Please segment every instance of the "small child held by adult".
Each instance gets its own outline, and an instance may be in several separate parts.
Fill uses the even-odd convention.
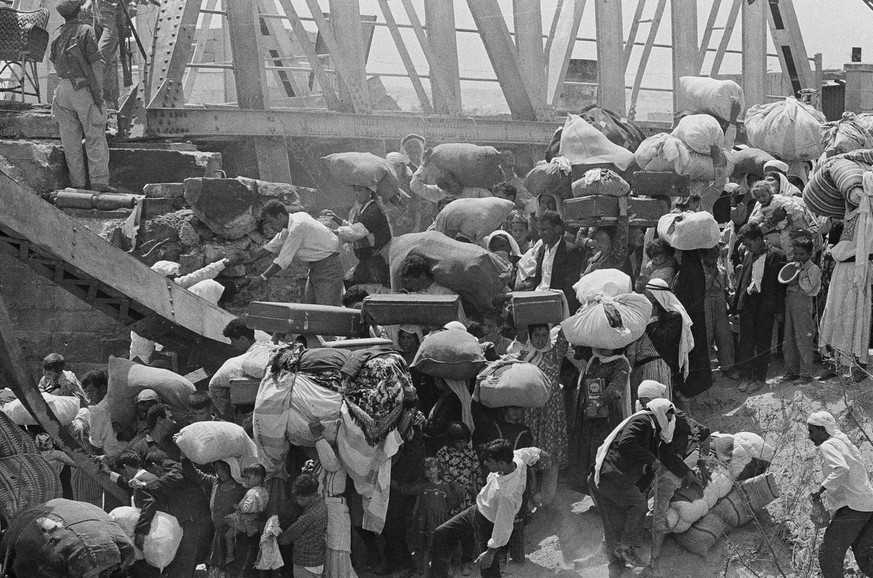
[[[263,486],[266,475],[265,467],[259,463],[243,468],[243,475],[244,485],[247,489],[245,496],[235,507],[233,513],[225,516],[224,521],[227,527],[225,538],[227,555],[226,563],[231,563],[235,558],[236,533],[244,533],[248,536],[253,536],[259,532],[258,519],[266,510],[269,500],[269,491]]]
[[[793,243],[793,258],[799,270],[797,276],[786,285],[785,308],[785,328],[783,350],[786,374],[781,382],[797,381],[801,383],[808,383],[812,380],[814,360],[814,345],[813,340],[815,332],[814,299],[821,289],[821,270],[812,260],[814,245],[809,237],[797,237]]]

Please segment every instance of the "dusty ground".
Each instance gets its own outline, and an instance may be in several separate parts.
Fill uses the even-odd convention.
[[[757,577],[804,578],[818,576],[818,565],[814,555],[821,541],[821,531],[817,536],[808,519],[809,508],[807,496],[821,479],[819,461],[814,447],[807,437],[805,421],[809,413],[823,409],[830,411],[864,454],[869,464],[873,464],[873,445],[868,437],[873,430],[873,396],[868,394],[873,381],[869,380],[856,384],[837,379],[803,386],[776,383],[782,374],[780,361],[771,364],[769,387],[750,396],[737,392],[735,383],[715,373],[716,387],[692,401],[692,414],[715,431],[729,432],[750,431],[758,433],[777,449],[772,467],[783,495],[761,514],[758,525],[753,522],[721,538],[705,558],[689,553],[668,538],[664,546],[663,563],[665,574],[671,578],[744,578]],[[534,578],[546,576],[608,578],[605,562],[577,572],[571,561],[596,552],[602,539],[601,522],[589,499],[561,485],[553,508],[537,513],[526,531],[527,561],[522,565],[509,568],[512,578]],[[847,564],[847,575],[854,575],[851,555]],[[373,574],[363,573],[361,578],[371,578]]]

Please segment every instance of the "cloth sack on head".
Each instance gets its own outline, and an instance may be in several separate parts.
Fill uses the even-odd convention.
[[[571,164],[563,157],[555,157],[549,162],[539,162],[528,172],[523,181],[523,185],[531,194],[535,198],[542,194],[551,194],[563,199],[571,198],[572,194]]]
[[[487,198],[464,198],[455,200],[449,203],[441,210],[428,230],[438,231],[453,239],[459,234],[465,236],[473,242],[480,245],[484,242],[484,238],[502,226],[516,206],[511,200],[494,197]]]
[[[747,112],[745,118],[745,127],[749,145],[766,151],[786,161],[797,160],[814,160],[822,154],[821,137],[821,129],[826,120],[822,114],[811,106],[798,101],[793,97],[788,97],[783,101],[752,106]]]
[[[184,419],[189,413],[188,396],[196,390],[195,386],[185,378],[171,371],[137,364],[122,358],[110,357],[108,371],[108,382],[107,395],[110,413],[113,421],[123,424],[133,424],[136,418],[135,397],[142,389],[154,389],[159,395],[162,402],[170,406],[176,419]]]
[[[466,380],[476,375],[487,363],[482,353],[481,346],[476,338],[467,332],[454,329],[448,329],[430,333],[426,336],[412,362],[410,367],[428,375],[445,379]]]
[[[612,163],[620,171],[626,171],[634,161],[634,155],[628,150],[612,142],[603,134],[578,115],[570,114],[565,123],[561,136],[560,154],[573,164]]]
[[[682,76],[680,80],[680,110],[696,113],[704,113],[713,115],[726,121],[730,120],[732,108],[735,102],[740,104],[740,116],[745,108],[745,101],[743,88],[735,82],[730,80],[720,80],[708,77]]]
[[[564,334],[569,342],[574,345],[605,349],[621,349],[640,338],[644,332],[651,316],[652,305],[645,296],[631,293],[612,298],[604,295],[598,295],[578,310],[576,314],[561,323]]]
[[[50,409],[62,426],[67,426],[71,424],[75,418],[80,408],[80,401],[78,397],[70,396],[58,396],[47,393],[42,393],[42,397],[44,398]],[[38,421],[26,410],[20,400],[17,399],[3,406],[3,412],[19,426],[38,425]]]
[[[600,294],[613,297],[633,292],[633,284],[629,275],[617,269],[599,269],[583,276],[573,285],[573,289],[579,302],[583,304]]]
[[[382,199],[387,201],[400,194],[398,181],[392,163],[371,153],[359,152],[343,152],[329,155],[321,159],[324,166],[335,183],[347,189],[346,194],[349,198],[355,198],[351,187],[356,186],[366,187],[376,192]]]
[[[573,182],[572,187],[572,194],[576,198],[592,195],[605,195],[617,197],[622,197],[630,194],[630,187],[628,183],[614,172],[608,169],[595,168],[586,171],[583,177]]]
[[[494,361],[479,374],[473,396],[474,400],[479,402],[486,407],[505,407],[510,406],[540,408],[544,407],[548,401],[551,393],[551,387],[548,377],[534,364],[516,361],[510,358]]]
[[[725,144],[724,134],[718,121],[713,117],[707,114],[696,114],[683,117],[672,132],[671,135],[684,143],[689,149],[700,154],[709,155],[713,146],[723,150]]]
[[[675,249],[684,251],[702,249],[709,249],[717,245],[720,237],[720,229],[713,215],[707,212],[695,212],[687,211],[683,213],[670,213],[662,216],[659,220],[657,228],[658,236]]]
[[[681,140],[667,133],[659,133],[642,141],[635,154],[635,160],[642,170],[656,172],[675,172],[689,164],[689,150]]]

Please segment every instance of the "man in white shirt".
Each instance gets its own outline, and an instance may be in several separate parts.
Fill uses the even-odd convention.
[[[339,255],[339,240],[334,232],[305,212],[301,212],[290,214],[285,206],[277,200],[271,200],[263,207],[262,212],[265,228],[280,232],[258,252],[255,261],[271,253],[277,255],[270,267],[258,277],[254,278],[250,287],[256,289],[280,271],[286,269],[295,258],[306,263],[309,269],[309,275],[306,288],[306,302],[322,305],[341,306],[343,287],[343,270]]]
[[[485,487],[478,494],[475,505],[458,514],[437,528],[434,532],[430,578],[445,578],[449,577],[450,559],[459,542],[474,537],[481,552],[476,561],[483,578],[499,578],[501,574],[497,551],[507,544],[512,533],[514,520],[521,506],[527,480],[527,467],[534,466],[541,470],[550,467],[548,454],[537,448],[524,448],[513,452],[511,443],[506,440],[498,439],[482,446],[480,452],[484,464],[489,471]]]
[[[822,472],[824,478],[819,489],[811,495],[814,500],[824,496],[824,504],[833,515],[823,537],[819,553],[819,562],[823,578],[840,578],[844,576],[843,568],[847,550],[851,545],[860,569],[866,575],[871,575],[870,531],[869,527],[873,513],[873,490],[866,466],[858,449],[837,426],[835,418],[828,412],[822,411],[811,414],[807,421],[810,440],[821,450]]]

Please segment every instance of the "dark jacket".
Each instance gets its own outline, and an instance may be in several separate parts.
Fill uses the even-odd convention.
[[[601,472],[612,470],[626,477],[628,482],[639,487],[646,486],[651,477],[652,467],[656,461],[661,461],[668,470],[681,478],[690,470],[680,457],[669,445],[662,443],[655,425],[655,417],[649,413],[631,418],[609,447]]]
[[[785,285],[778,282],[778,275],[781,269],[786,263],[786,257],[781,250],[769,247],[765,260],[765,264],[760,293],[748,295],[747,290],[751,281],[751,272],[754,256],[749,252],[744,256],[740,283],[734,298],[733,309],[741,313],[746,304],[754,304],[764,313],[777,314],[784,313]]]
[[[563,291],[567,299],[570,313],[574,314],[580,306],[572,286],[580,279],[585,264],[583,252],[575,245],[569,243],[563,238],[558,241],[558,245],[554,260],[550,288]],[[535,289],[540,283],[542,279],[542,269],[545,252],[545,244],[538,250],[536,272],[532,282],[531,289]]]

